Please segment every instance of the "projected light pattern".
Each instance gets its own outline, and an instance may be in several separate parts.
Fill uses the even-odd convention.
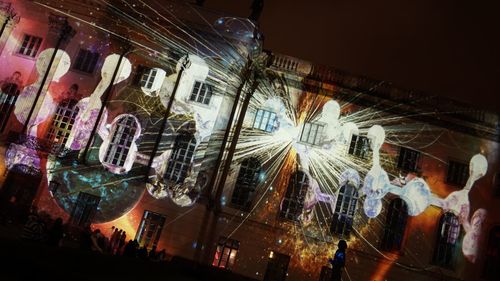
[[[125,8],[112,3],[109,7],[119,27],[126,27],[132,38],[142,38],[140,42],[130,39],[133,49],[122,57],[114,53],[105,56],[95,89],[89,89],[90,96],[78,98],[78,112],[65,148],[75,156],[88,144],[93,127],[99,122],[88,157],[88,167],[70,158],[47,157],[23,145],[11,144],[5,153],[9,169],[18,164],[40,167],[46,175],[47,183],[57,182],[63,187],[50,195],[50,203],[54,202],[69,215],[80,192],[86,192],[101,198],[94,222],[106,225],[122,221],[128,230],[134,229],[130,222],[140,220],[143,198],[150,198],[158,206],[168,206],[167,200],[177,207],[187,207],[186,215],[207,187],[216,155],[210,145],[222,139],[236,90],[245,79],[241,70],[250,54],[258,53],[261,45],[253,23],[243,19],[224,17],[208,24],[222,44],[213,42],[197,33],[177,17],[177,12],[173,7],[157,11],[145,1],[137,1],[140,5],[122,1]],[[279,246],[297,257],[293,260],[303,271],[313,272],[334,253],[331,244],[344,237],[354,249],[377,249],[366,237],[381,237],[371,227],[382,223],[380,218],[390,196],[402,198],[408,208],[408,215],[418,217],[428,229],[436,219],[426,213],[434,206],[457,216],[465,233],[461,247],[464,257],[474,263],[477,259],[479,238],[487,213],[485,209],[472,210],[469,194],[475,182],[486,174],[488,166],[485,156],[477,154],[470,160],[468,181],[463,189],[448,194],[417,173],[401,175],[394,163],[395,154],[389,147],[403,145],[417,150],[431,146],[438,141],[445,131],[409,119],[411,114],[388,114],[390,108],[362,107],[356,104],[356,96],[339,99],[334,94],[322,95],[287,85],[284,73],[266,66],[252,69],[259,75],[249,77],[242,93],[247,95],[253,78],[258,77],[260,83],[251,99],[238,140],[230,174],[221,200],[231,218],[225,222],[242,221],[222,235],[233,236],[251,219],[269,224],[281,210],[291,175],[299,171],[306,175],[307,185],[297,222],[277,220],[278,229],[288,229],[287,236],[279,236]],[[250,157],[256,158],[263,168],[258,174],[250,211],[244,213],[232,208],[229,200],[239,165]],[[15,116],[19,122],[24,123],[53,49],[48,49],[41,52],[36,62],[37,80],[23,90],[16,105]],[[39,109],[31,120],[29,135],[43,138],[44,125],[53,115],[59,100],[53,90],[43,90]],[[339,234],[332,231],[331,222],[339,213],[335,206],[343,204],[339,189],[346,186],[354,188],[356,195],[348,210],[353,212],[348,232],[357,234]],[[59,50],[45,87],[67,74],[71,61],[66,52]],[[156,155],[151,155],[153,144],[178,77],[179,82],[166,127]],[[144,56],[156,64],[141,73],[139,85],[123,86],[131,80],[136,65],[133,56]],[[118,36],[114,31],[43,4],[36,4],[70,17],[83,25]],[[116,135],[124,136],[119,159],[114,162],[108,157]],[[113,85],[118,89],[104,108],[101,118],[97,119],[106,90]],[[350,151],[354,137],[368,140],[359,155]],[[403,266],[392,256],[376,250],[380,256],[390,260],[390,265],[381,269],[383,277],[392,265]],[[193,98],[204,85],[210,92],[202,99]],[[134,121],[135,126],[118,126],[123,118]],[[180,135],[187,137],[179,145],[176,141]],[[435,112],[419,112],[413,115],[431,115]],[[144,171],[151,157],[151,170]],[[409,252],[408,256],[418,262],[418,258]],[[241,42],[227,41],[228,36]],[[183,54],[174,59],[171,53]],[[163,26],[160,21],[169,23],[170,27]],[[273,233],[263,239],[274,239]],[[131,128],[129,137],[124,127]],[[110,80],[116,70],[116,80]],[[429,155],[443,162],[438,156]]]

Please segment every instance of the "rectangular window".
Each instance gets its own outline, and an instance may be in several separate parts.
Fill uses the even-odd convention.
[[[408,148],[402,147],[400,149],[400,153],[398,161],[398,168],[399,168],[407,172],[416,172],[418,167],[418,162],[420,158],[420,152]]]
[[[164,224],[165,224],[166,217],[163,215],[145,210],[136,235],[136,239],[141,246],[145,246],[146,248],[150,249],[158,244]]]
[[[208,84],[198,81],[196,81],[193,87],[192,93],[191,94],[189,100],[207,105],[211,102],[210,101],[212,94],[212,86]]]
[[[73,69],[88,73],[93,73],[95,69],[97,62],[99,58],[99,53],[90,51],[91,50],[80,49],[75,61],[73,65]]]
[[[301,133],[300,140],[301,142],[313,145],[318,145],[321,143],[324,127],[324,125],[316,123],[312,123],[308,122],[304,124],[303,129]]]
[[[142,74],[139,84],[139,86],[143,87],[147,89],[152,89],[157,73],[157,69],[149,68],[145,68]]]
[[[268,132],[272,132],[275,130],[276,126],[276,113],[272,112],[266,110],[258,109],[254,120],[253,128],[259,129]]]
[[[288,267],[290,260],[290,256],[272,251],[270,251],[268,263],[264,277],[264,281],[285,281],[287,277],[287,273]]]
[[[352,136],[350,145],[348,153],[355,156],[365,159],[368,157],[370,146],[369,140],[366,136],[362,136],[356,135],[353,134]]]
[[[31,57],[35,57],[37,54],[40,48],[42,40],[42,38],[26,34],[25,34],[20,48],[18,52],[19,54]]]
[[[464,186],[468,178],[468,165],[466,164],[454,161],[449,161],[448,170],[447,174],[446,181],[449,184],[461,186]]]
[[[236,240],[224,237],[220,237],[217,246],[212,265],[221,268],[230,269],[234,264],[237,253],[239,249],[240,242]]]

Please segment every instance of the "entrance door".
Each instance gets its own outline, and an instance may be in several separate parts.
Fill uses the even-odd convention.
[[[38,190],[42,177],[40,170],[23,164],[17,164],[9,171],[6,179],[0,192],[0,208],[2,208],[6,216],[8,216],[13,219],[22,221],[26,219]]]
[[[100,201],[101,197],[84,192],[80,192],[78,196],[77,200],[71,213],[70,219],[70,223],[76,226],[85,227],[91,224],[94,217],[97,211],[97,208]]]
[[[150,250],[153,246],[157,246],[161,233],[163,227],[166,219],[163,215],[149,211],[145,211],[142,219],[138,229],[136,238],[138,242],[141,246],[145,246]]]
[[[264,281],[282,281],[286,280],[287,274],[288,265],[290,260],[290,256],[283,254],[271,251],[269,258],[268,264],[264,278]]]

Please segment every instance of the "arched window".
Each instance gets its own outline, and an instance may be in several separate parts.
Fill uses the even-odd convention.
[[[331,234],[337,234],[344,237],[348,237],[351,231],[358,200],[358,193],[355,188],[351,184],[346,184],[340,187],[338,194],[335,209],[330,229]]]
[[[195,148],[196,148],[196,140],[193,135],[186,133],[181,133],[176,137],[172,153],[169,160],[166,172],[164,178],[168,180],[172,181],[176,183],[183,183],[189,171],[190,166],[193,160]]]
[[[125,115],[118,120],[114,127],[112,131],[112,137],[109,145],[106,152],[104,161],[109,164],[115,165],[116,166],[123,167],[126,160],[135,135],[138,128],[137,123],[135,118],[129,115]]]
[[[433,263],[445,267],[453,267],[453,261],[456,244],[459,236],[460,231],[460,227],[458,217],[452,213],[448,212],[441,217],[438,230],[437,241],[437,245],[436,245],[433,259]]]
[[[382,250],[389,251],[397,251],[401,250],[402,243],[406,227],[407,219],[408,218],[407,205],[402,199],[398,198],[391,201],[388,209],[385,227],[384,234],[382,242]]]
[[[244,160],[241,165],[235,187],[232,196],[231,202],[235,205],[244,208],[249,208],[251,204],[252,199],[258,183],[259,174],[261,169],[261,163],[256,158],[252,157]]]
[[[78,112],[78,107],[76,107],[77,101],[70,99],[68,99],[61,102],[58,106],[52,123],[47,135],[47,139],[51,140],[52,142],[60,144],[64,146],[71,132],[76,116]]]
[[[491,229],[489,234],[487,250],[486,251],[486,258],[484,267],[483,276],[486,280],[500,280],[500,270],[498,270],[498,265],[500,265],[500,226],[496,226]]]
[[[14,108],[17,99],[20,92],[18,84],[8,82],[10,83],[5,83],[1,86],[0,93],[0,132],[3,132],[10,116]]]
[[[302,212],[306,195],[309,187],[309,180],[307,175],[303,171],[298,171],[293,174],[290,179],[286,193],[285,197],[283,200],[281,208],[280,217],[292,220],[297,221],[299,216]]]

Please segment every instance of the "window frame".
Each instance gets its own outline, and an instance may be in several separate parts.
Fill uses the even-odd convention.
[[[134,139],[136,134],[139,129],[138,121],[131,115],[127,114],[119,118],[113,126],[113,128],[109,142],[108,146],[104,155],[104,163],[111,165],[115,167],[124,167],[129,156]],[[115,156],[118,152],[118,158]],[[121,121],[125,120],[123,124]],[[117,161],[115,164],[115,160]]]
[[[421,152],[418,151],[413,149],[401,146],[399,152],[398,160],[397,165],[398,168],[406,172],[417,172],[419,169],[419,165],[422,157]],[[411,159],[415,158],[413,163],[408,164],[410,158]],[[414,158],[413,155],[417,155]]]
[[[390,203],[387,212],[385,225],[384,230],[384,235],[382,239],[381,248],[384,251],[401,251],[403,247],[404,240],[408,218],[408,207],[406,203],[403,199],[399,198],[394,198]]]
[[[216,246],[216,247],[212,263],[212,266],[224,269],[229,270],[234,266],[237,255],[239,251],[240,245],[240,241],[233,239],[221,236]],[[230,250],[227,253],[226,250]]]
[[[335,205],[335,207],[332,218],[332,221],[330,225],[330,233],[342,237],[349,238],[354,222],[354,218],[357,210],[357,206],[359,199],[359,194],[354,185],[347,183],[338,188]],[[349,187],[349,193],[345,190]]]
[[[137,229],[135,238],[141,246],[145,246],[150,249],[158,245],[159,239],[160,241],[161,234],[165,225],[166,215],[148,210],[144,210],[141,220]],[[148,235],[151,230],[153,227],[153,232],[149,235]],[[146,223],[150,223],[147,226]]]
[[[323,135],[325,131],[325,124],[320,122],[305,122],[300,133],[299,142],[307,145],[320,146],[323,139]],[[312,129],[314,125],[315,129],[312,143],[310,140],[311,134],[311,127]],[[309,125],[309,129],[307,131],[307,136],[305,141],[304,139],[304,131],[305,133],[307,125]],[[321,128],[320,132],[318,135],[318,129]]]
[[[151,90],[153,88],[155,80],[158,74],[158,69],[149,67],[143,66],[140,76],[138,80],[138,86],[147,90]]]
[[[242,209],[249,209],[253,200],[253,195],[255,192],[259,182],[259,175],[262,169],[261,162],[255,157],[250,157],[243,160],[240,167],[233,192],[231,198],[231,204],[236,207]]]
[[[76,120],[76,117],[80,109],[77,106],[78,101],[71,99],[65,99],[58,104],[57,108],[48,131],[45,138],[54,143],[64,146],[69,138],[71,132]],[[57,140],[56,138],[62,138]]]
[[[79,48],[79,49],[72,66],[72,70],[74,70],[87,74],[92,74],[94,73],[100,58],[100,54],[91,50],[87,48]],[[79,59],[82,57],[81,62]]]
[[[252,128],[271,133],[275,131],[276,127],[277,118],[277,114],[275,112],[264,109],[258,108],[255,114],[253,123]],[[267,118],[263,116],[267,114]],[[262,128],[262,125],[264,125],[264,128]],[[266,122],[263,121],[266,120]],[[259,118],[260,115],[260,119]]]
[[[23,36],[18,49],[17,47],[16,54],[18,55],[33,59],[37,56],[39,52],[42,45],[43,39],[43,38],[38,36],[32,35],[28,33],[23,33]],[[27,42],[27,46],[24,46],[25,42]],[[29,53],[26,51],[29,50]],[[36,41],[33,39],[37,39]]]
[[[459,220],[458,216],[457,216],[450,212],[446,212],[441,216],[438,227],[437,232],[436,247],[435,245],[432,263],[441,267],[450,269],[454,269],[455,253],[457,247],[457,243],[460,237],[461,231]],[[450,240],[454,240],[451,243]]]
[[[371,150],[370,145],[370,140],[367,136],[363,136],[356,134],[352,134],[351,136],[351,140],[348,149],[348,154],[355,156],[362,159],[367,159]]]
[[[290,177],[287,190],[282,202],[279,215],[281,218],[286,219],[297,222],[299,221],[299,217],[303,210],[305,198],[308,191],[310,187],[310,180],[308,176],[305,172],[299,170],[293,173]],[[299,185],[297,188],[297,184]]]
[[[461,187],[465,185],[469,177],[469,165],[463,162],[453,160],[449,160],[448,163],[448,167],[445,182],[450,185],[458,186],[462,186]],[[454,175],[450,174],[453,172],[458,173],[458,175]],[[457,169],[458,166],[458,171]]]
[[[165,169],[164,178],[170,181],[174,181],[176,183],[183,183],[187,177],[190,168],[194,159],[195,154],[197,146],[197,141],[193,134],[189,133],[181,133],[176,136],[173,146],[172,151],[167,164],[167,168]],[[181,144],[187,144],[185,145],[181,147]],[[183,151],[185,151],[183,155]]]
[[[188,100],[192,102],[206,106],[209,106],[211,102],[213,95],[213,86],[210,84],[199,80],[195,80],[192,87],[189,95]],[[202,93],[203,89],[204,91],[202,95]],[[201,97],[201,102],[200,100]]]

